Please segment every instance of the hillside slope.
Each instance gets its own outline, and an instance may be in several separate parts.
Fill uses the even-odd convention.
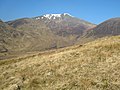
[[[86,31],[88,32],[84,33],[85,34],[81,37],[79,37],[77,43],[80,42],[78,43],[83,43],[94,40],[98,38],[109,36],[113,36],[120,35],[120,18],[112,18],[108,20],[107,20],[96,26],[95,27],[88,30]]]
[[[8,25],[2,21],[0,19],[0,59],[2,59],[5,55],[6,57],[7,53],[20,50],[24,49],[26,46],[23,44],[26,44],[22,42],[22,38],[20,38],[24,36],[24,34],[20,31],[15,30],[13,27],[12,27]]]
[[[46,26],[44,24],[40,23],[41,27],[39,25],[39,31],[37,25],[35,26],[37,27],[33,27],[31,26],[27,27],[27,25],[23,25],[25,26],[20,28],[25,28],[26,26],[26,29],[24,30],[17,30],[9,25],[5,23],[2,21],[0,21],[0,60],[5,58],[9,58],[19,56],[19,54],[24,54],[28,52],[32,52],[37,51],[50,49],[54,47],[57,47],[56,38],[53,38],[56,36],[54,35],[50,32],[49,28],[46,28]],[[30,19],[29,21],[30,25],[32,23],[37,23],[35,22],[30,22]],[[26,24],[28,20],[26,19],[23,20],[26,21]],[[40,30],[45,29],[42,31]]]
[[[112,36],[114,37],[110,37],[102,38],[97,40],[86,44],[82,46],[83,45],[74,46],[67,48],[49,51],[30,56],[24,57],[23,57],[16,59],[6,60],[0,61],[0,74],[1,72],[0,79],[0,89],[7,90],[58,90],[119,90],[120,88],[120,69],[119,71],[120,65],[120,36]]]
[[[94,28],[93,29],[92,31],[91,29],[87,35],[88,37],[93,36],[97,38],[98,37],[111,36],[120,35],[120,18],[112,18],[108,20],[107,20],[102,23],[98,25]]]

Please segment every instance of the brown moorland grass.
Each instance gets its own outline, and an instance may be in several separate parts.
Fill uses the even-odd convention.
[[[120,36],[115,36],[111,37],[108,37],[99,39],[92,42],[87,43],[82,46],[75,46],[63,49],[54,50],[49,52],[41,53],[32,56],[17,58],[18,59],[8,60],[4,60],[0,61],[0,90],[120,90]]]

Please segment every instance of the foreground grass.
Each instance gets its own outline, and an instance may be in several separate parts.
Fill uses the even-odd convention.
[[[76,46],[59,50],[55,50],[53,51],[35,55],[23,58],[22,58],[11,60],[0,61],[0,90],[120,90],[120,36],[117,36],[113,37],[108,37],[97,40],[93,42],[88,43],[82,46]]]

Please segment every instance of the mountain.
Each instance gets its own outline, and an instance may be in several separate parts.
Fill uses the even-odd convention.
[[[37,40],[32,40],[37,42],[38,43],[33,46],[38,45],[42,45],[38,48],[43,48],[43,46],[50,45],[48,44],[52,42],[53,44],[52,43],[53,48],[55,47],[60,48],[58,47],[63,47],[67,46],[72,45],[75,43],[77,38],[81,36],[85,31],[86,33],[86,30],[92,27],[97,26],[93,24],[81,19],[79,19],[70,15],[71,14],[65,13],[63,14],[48,14],[32,18],[24,18],[12,21],[7,22],[7,24],[8,24],[13,27],[17,30],[22,31],[26,33],[27,33],[33,37],[37,37],[36,38]],[[42,41],[38,41],[38,39],[37,38],[40,38],[44,40]],[[47,42],[44,45],[39,42],[43,42],[41,43]],[[51,42],[49,39],[51,39],[52,38]],[[49,40],[50,42],[46,41]],[[47,47],[46,48],[47,50]]]
[[[96,26],[95,25],[88,22],[84,20],[79,19],[68,14],[64,13],[65,14],[48,14],[36,17],[30,18],[23,18],[11,21],[5,22],[6,23],[2,22],[7,26],[3,28],[1,29],[6,30],[6,27],[7,27],[11,28],[11,32],[14,33],[20,33],[17,35],[15,34],[11,39],[5,39],[4,41],[8,43],[10,44],[2,43],[1,42],[2,46],[4,46],[5,50],[0,49],[3,51],[2,54],[3,55],[2,57],[0,53],[1,60],[4,57],[11,57],[18,56],[25,53],[25,54],[34,52],[47,50],[61,48],[68,46],[74,45],[78,37],[79,37],[88,29],[94,26]],[[10,35],[5,35],[6,33],[2,33],[1,31],[1,34],[5,37],[0,36],[1,39],[8,38],[11,34],[12,33],[8,33]],[[10,52],[6,54],[6,52],[4,54],[4,51],[9,51]],[[16,38],[15,36],[16,35]]]
[[[42,21],[42,25],[43,23],[49,28],[50,28],[53,33],[60,36],[65,37],[71,35],[82,35],[85,31],[86,30],[92,28],[94,25],[95,27],[95,25],[84,20],[76,18],[77,17],[74,17],[67,13],[63,13],[65,14],[48,14],[41,16],[35,17],[30,19],[31,21],[36,22],[38,22],[33,25],[33,26],[37,24],[39,24],[40,25]],[[23,26],[21,25],[29,25],[29,21],[27,21],[24,19],[19,19],[17,20],[8,22],[8,24],[15,28],[19,28]],[[30,26],[25,26],[28,27]]]
[[[110,36],[120,35],[120,18],[113,18],[111,19],[110,19],[106,21],[105,21],[102,23],[98,25],[96,25],[98,26],[92,29],[94,30],[91,30],[89,36],[91,36],[91,35],[95,37],[99,37]]]
[[[33,55],[23,57],[23,56],[16,59],[4,60],[0,61],[0,90],[120,90],[120,61],[120,36],[111,36],[113,37],[108,37],[99,39],[92,42],[90,42],[82,46],[79,45],[51,51],[38,53]]]
[[[89,28],[85,34],[84,32],[84,35],[82,37],[78,38],[78,42],[81,43],[82,43],[94,40],[98,38],[109,36],[113,36],[120,35],[120,18],[113,18],[108,20],[107,20],[100,24],[90,29]]]
[[[36,20],[40,20],[40,21],[42,20],[53,32],[54,30],[54,33],[60,36],[66,37],[67,36],[72,35],[70,34],[74,35],[72,34],[78,35],[82,35],[85,31],[86,30],[94,26],[93,24],[81,19],[79,19],[67,13],[62,13],[64,14],[47,14],[39,17],[35,17]]]

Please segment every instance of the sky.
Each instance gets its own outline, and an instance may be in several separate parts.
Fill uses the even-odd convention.
[[[0,0],[0,19],[2,19],[4,21],[8,21],[20,18],[30,17],[34,17],[39,16],[46,14],[55,14],[68,13],[72,15],[73,16],[86,20],[95,24],[98,24],[108,19],[116,17],[120,17],[120,0]]]

